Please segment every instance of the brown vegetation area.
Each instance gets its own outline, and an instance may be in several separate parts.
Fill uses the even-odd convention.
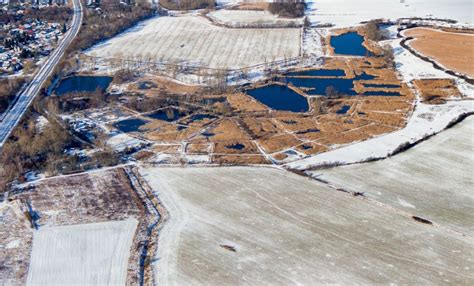
[[[415,39],[409,42],[409,45],[419,52],[419,53],[432,59],[448,69],[469,76],[470,78],[474,78],[474,35],[463,33],[452,33],[426,28],[412,28],[414,29],[404,30],[404,36],[415,38]]]
[[[461,93],[458,89],[454,80],[452,79],[424,79],[422,80],[415,80],[414,83],[420,94],[422,101],[426,103],[433,104],[444,104],[446,101],[446,99],[457,97],[457,98],[462,97]]]

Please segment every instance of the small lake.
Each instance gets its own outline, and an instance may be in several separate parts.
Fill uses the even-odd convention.
[[[112,81],[113,78],[108,76],[72,76],[64,79],[60,82],[58,87],[53,91],[57,95],[62,95],[67,93],[80,92],[93,92],[97,89],[106,90]]]
[[[329,69],[312,69],[314,70],[309,70],[290,72],[285,75],[288,76],[323,76],[334,77],[345,76],[345,71],[343,70]]]
[[[332,36],[330,42],[331,45],[334,49],[334,53],[340,55],[364,56],[370,56],[374,55],[363,46],[364,38],[356,32],[349,32],[338,36]]]
[[[166,109],[161,109],[157,111],[148,114],[145,116],[155,119],[170,122],[177,120],[182,117],[185,116],[185,113],[175,108],[164,108]]]
[[[351,96],[352,95],[358,95],[354,90],[354,81],[361,80],[371,80],[376,77],[365,73],[364,73],[352,79],[338,78],[287,78],[287,81],[297,87],[311,88],[313,89],[306,92],[309,95],[326,95],[326,89],[329,87],[333,87],[340,93]]]
[[[301,112],[306,112],[310,109],[306,97],[302,96],[286,86],[274,84],[246,91],[248,94],[257,100],[264,104],[273,109],[282,111]]]
[[[370,88],[401,88],[401,86],[400,85],[392,84],[364,84],[365,87]]]
[[[144,125],[149,122],[148,121],[137,118],[133,118],[131,119],[127,119],[114,123],[113,126],[122,132],[126,133],[139,131],[139,128],[143,125]]]

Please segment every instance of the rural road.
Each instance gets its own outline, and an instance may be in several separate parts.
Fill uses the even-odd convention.
[[[35,97],[39,92],[42,86],[49,77],[64,54],[67,48],[79,32],[82,22],[83,17],[81,0],[73,0],[74,12],[71,27],[59,44],[41,67],[33,79],[19,94],[16,101],[4,114],[0,116],[0,149],[2,148],[9,136],[24,114]]]

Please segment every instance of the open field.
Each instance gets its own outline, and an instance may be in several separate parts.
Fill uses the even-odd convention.
[[[34,234],[33,247],[27,281],[27,285],[125,285],[127,274],[128,261],[135,230],[139,221],[133,219],[121,221],[42,228]]]
[[[419,52],[421,54],[432,59],[441,65],[450,70],[469,76],[470,78],[474,78],[474,34],[446,32],[438,30],[426,28],[412,28],[414,29],[405,30],[402,34],[406,37],[411,37],[415,39],[409,42],[409,45]]]
[[[278,16],[274,15],[267,11],[243,10],[231,10],[221,9],[207,14],[208,17],[217,23],[227,26],[238,28],[248,28],[252,27],[254,28],[295,27],[299,27],[303,25],[303,18],[291,19],[293,18],[279,18]]]
[[[300,29],[293,28],[289,29],[230,29],[216,26],[212,24],[206,18],[195,16],[183,16],[181,17],[159,17],[148,20],[129,30],[103,43],[97,45],[90,49],[87,54],[100,57],[109,58],[138,59],[138,58],[203,67],[225,69],[235,69],[298,56],[300,51]]]
[[[417,17],[432,18],[451,19],[466,23],[473,24],[473,19],[472,14],[473,8],[473,4],[471,0],[453,0],[449,1],[443,0],[413,0],[401,2],[400,0],[365,0],[357,1],[335,0],[321,0],[317,1],[308,1],[309,7],[307,14],[312,22],[318,24],[331,23],[339,27],[347,27],[356,25],[363,21],[368,21],[374,19],[396,19],[404,17]]]
[[[311,172],[313,176],[350,191],[362,192],[367,196],[390,206],[403,209],[409,212],[455,230],[472,236],[474,232],[474,196],[471,188],[474,183],[473,175],[474,161],[474,118],[470,116],[458,125],[433,137],[410,150],[390,158],[377,162],[361,164]]]
[[[473,265],[471,251],[474,245],[470,238],[448,232],[443,229],[417,222],[410,217],[350,194],[336,191],[309,179],[292,173],[272,168],[149,168],[143,169],[142,173],[169,212],[169,219],[160,234],[156,267],[157,283],[161,285],[202,284],[218,285],[239,284],[277,285],[300,284],[436,284],[451,283],[461,285],[471,284],[474,279],[471,269]]]
[[[151,267],[140,267],[140,261],[155,250],[153,245],[144,250],[146,243],[157,235],[152,225],[156,225],[157,215],[150,210],[148,202],[143,195],[145,185],[136,183],[134,171],[127,166],[51,178],[43,179],[34,183],[28,183],[10,194],[7,202],[0,205],[0,248],[6,243],[6,250],[1,252],[9,257],[1,260],[6,264],[0,270],[1,277],[0,282],[4,282],[8,285],[25,285],[29,262],[34,264],[28,278],[29,284],[37,285],[100,284],[126,284],[120,282],[126,279],[127,283],[136,284],[142,279],[146,282],[152,279]],[[63,273],[57,269],[61,264],[72,268],[63,267]],[[73,263],[85,263],[84,269]],[[64,248],[52,247],[63,243]],[[35,253],[31,257],[32,242]],[[113,266],[107,262],[121,264]],[[66,256],[63,251],[70,251]],[[101,249],[106,252],[100,254]],[[76,270],[77,276],[73,275]]]

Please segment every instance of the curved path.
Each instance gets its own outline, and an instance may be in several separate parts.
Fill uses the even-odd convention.
[[[0,149],[1,149],[11,133],[22,117],[35,97],[39,92],[44,83],[49,77],[64,54],[67,48],[79,32],[83,20],[82,5],[80,0],[73,0],[74,12],[70,30],[69,30],[37,73],[31,82],[20,92],[14,105],[9,108],[0,118]]]

